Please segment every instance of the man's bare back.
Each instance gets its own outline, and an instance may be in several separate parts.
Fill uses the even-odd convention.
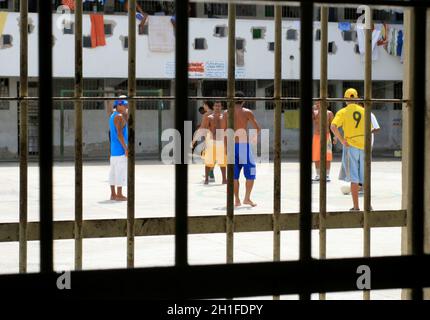
[[[247,143],[248,141],[247,130],[249,121],[253,126],[254,128],[260,131],[260,127],[256,120],[253,112],[249,109],[242,107],[239,105],[235,105],[234,125],[235,137],[235,143]],[[226,110],[224,114],[224,125],[227,129],[228,119],[228,110]]]
[[[314,134],[320,134],[320,118],[321,120],[320,108],[318,104],[315,107],[314,105],[313,114],[313,130]],[[333,113],[331,111],[327,110],[327,133],[331,132],[330,131],[330,125],[334,117]]]

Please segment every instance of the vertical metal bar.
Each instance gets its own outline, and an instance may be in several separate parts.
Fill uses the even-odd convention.
[[[175,258],[176,266],[186,266],[188,263],[188,252],[187,247],[188,227],[187,223],[188,215],[188,168],[185,162],[187,155],[181,152],[181,145],[184,144],[185,133],[184,126],[189,114],[188,101],[188,0],[175,0],[176,12],[176,76],[175,93],[176,97],[175,106],[175,128],[180,134],[182,143],[177,143],[175,150],[176,154],[182,154],[181,163],[175,165],[175,203],[176,225],[175,252]]]
[[[127,203],[127,268],[134,268],[135,230],[135,150],[135,115],[136,103],[134,99],[129,100],[128,129],[128,148],[127,195],[128,198]],[[128,37],[129,41],[128,56],[128,97],[133,99],[136,94],[136,13],[136,0],[130,0],[128,8]]]
[[[426,73],[422,70],[426,70],[426,49],[415,49],[413,58],[414,78],[413,98],[412,121],[412,184],[412,222],[411,228],[412,234],[412,255],[416,255],[420,256],[424,254],[424,202],[425,198],[424,194],[425,178],[424,180],[425,164],[425,133],[426,95]],[[414,8],[414,32],[413,39],[417,39],[417,35],[425,35],[419,38],[422,48],[426,48],[426,38],[427,8],[419,6]],[[423,288],[416,287],[412,289],[412,300],[423,300]]]
[[[301,50],[300,65],[300,96],[301,100],[300,121],[300,261],[307,261],[311,259],[311,244],[312,208],[311,186],[312,160],[312,92],[313,85],[312,81],[313,77],[312,71],[313,67],[312,63],[313,59],[313,39],[312,35],[313,31],[313,2],[305,1],[300,2],[300,15],[301,27],[300,46]],[[307,300],[310,299],[310,292],[299,295],[301,299]]]
[[[27,241],[28,201],[28,128],[28,102],[24,100],[19,101],[20,109],[20,155],[20,214],[19,237],[19,269],[20,273],[25,273],[27,270]],[[28,0],[21,0],[20,5],[20,97],[28,97]]]
[[[364,211],[363,234],[363,253],[364,257],[370,257],[371,253],[371,233],[369,220],[371,205],[371,108],[372,106],[370,100],[372,96],[372,29],[365,29],[365,75],[364,84],[365,90],[364,94],[365,102],[364,107],[365,105],[365,155],[364,178]],[[369,7],[370,12],[365,18],[370,20],[365,23],[372,27],[372,12]],[[370,300],[370,290],[363,290],[363,298],[366,300]]]
[[[282,63],[282,6],[277,5],[275,8],[275,43],[274,66],[274,96],[275,100],[274,125],[275,130],[274,139],[274,199],[273,228],[274,233],[273,244],[273,261],[280,261],[281,240],[280,221],[279,223],[281,208],[281,119],[282,115],[281,110],[282,107],[280,97],[281,99]],[[274,300],[279,300],[279,295],[274,296]]]
[[[327,65],[328,43],[328,8],[325,6],[321,6],[321,33],[320,46],[321,44],[320,53],[320,96],[321,100],[320,105],[320,189],[319,210],[320,208],[319,217],[319,255],[320,259],[326,259],[326,228],[325,223],[327,208],[327,183],[326,179],[327,173],[326,157],[327,151],[327,136],[326,132],[328,131],[327,124],[327,101],[325,100],[328,96],[327,89]],[[320,293],[319,296],[320,300],[325,300],[326,296],[325,293]]]
[[[38,13],[39,17],[38,40],[39,68],[39,166],[40,170],[39,177],[40,199],[40,269],[42,273],[49,273],[53,271],[53,187],[53,151],[52,147],[53,141],[53,112],[52,89],[52,46],[53,42],[52,31],[52,5],[51,1],[38,1]]]
[[[232,98],[235,96],[235,61],[236,43],[235,39],[236,19],[236,4],[230,2],[228,5],[228,77],[227,88],[228,108],[228,128],[234,131],[234,113],[235,103]],[[227,255],[226,259],[227,263],[233,263],[234,251],[234,206],[233,202],[234,188],[234,183],[233,179],[234,171],[234,162],[231,161],[233,154],[232,156],[231,147],[228,151],[227,180],[227,218],[226,225],[227,239],[226,250]],[[234,144],[234,137],[227,137],[232,139],[230,144]],[[234,147],[233,152],[234,154]]]
[[[411,193],[412,191],[412,132],[413,128],[412,123],[412,105],[411,100],[413,100],[413,83],[414,79],[413,74],[413,52],[415,48],[413,40],[413,15],[414,13],[413,8],[406,8],[404,14],[404,62],[403,98],[410,101],[403,106],[402,115],[402,196],[402,209],[407,209],[407,220],[406,227],[402,228],[402,255],[407,255],[411,254],[412,250],[411,246],[412,242],[411,238],[412,232],[411,233],[412,217],[411,213],[412,197]],[[411,289],[402,289],[402,299],[407,300],[411,299]]]
[[[74,229],[75,235],[75,270],[82,270],[83,226],[83,167],[82,159],[83,151],[82,146],[83,142],[82,129],[82,100],[76,100],[75,103],[75,220]],[[75,7],[75,98],[82,98],[83,86],[82,53],[82,0],[76,0]]]

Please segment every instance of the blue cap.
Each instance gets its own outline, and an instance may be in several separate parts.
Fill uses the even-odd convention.
[[[115,100],[113,106],[116,107],[119,105],[123,105],[128,107],[128,101],[126,100]]]

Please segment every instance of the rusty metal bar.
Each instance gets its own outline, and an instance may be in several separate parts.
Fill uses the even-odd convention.
[[[127,237],[127,219],[97,219],[95,220],[85,220],[83,227],[83,238],[87,239],[92,238]],[[175,234],[175,217],[161,217],[159,218],[136,218],[135,223],[135,236],[162,236]],[[238,215],[235,218],[235,232],[273,232],[273,213]],[[188,217],[189,229],[189,234],[203,234],[222,233],[226,232],[225,214],[214,216],[196,216]],[[370,216],[369,223],[372,228],[405,227],[407,218],[406,210],[386,210],[382,211],[372,211]],[[325,223],[326,229],[363,228],[363,212],[347,212],[327,212]],[[54,221],[54,240],[74,239],[74,220],[68,221]],[[0,223],[0,242],[10,242],[19,241],[19,222],[14,222],[10,223]],[[288,231],[299,230],[300,213],[295,213],[281,213],[279,217],[279,226],[281,231]],[[35,241],[40,239],[39,222],[28,222],[28,241]],[[312,229],[316,230],[320,227],[319,220],[319,213],[315,212],[312,216]]]
[[[192,101],[201,100],[207,100],[234,101],[238,100],[251,101],[274,101],[275,97],[247,97],[239,98],[231,97],[233,98],[210,96],[191,96],[187,98]],[[64,102],[80,100],[88,102],[99,101],[112,101],[118,99],[115,97],[83,97],[79,98],[71,97],[53,97],[52,100]],[[175,100],[175,96],[136,96],[133,98],[124,98],[124,100],[146,101],[150,101],[154,100],[159,101],[164,101]],[[381,103],[410,103],[410,100],[404,99],[372,99],[372,104]],[[0,101],[20,101],[24,100],[31,101],[37,101],[39,97],[0,97]],[[334,98],[326,98],[325,100],[330,103],[347,101],[350,102],[358,102],[363,103],[367,101],[364,99],[356,99]],[[300,97],[281,97],[280,100],[284,102],[300,102]],[[312,98],[312,101],[321,101],[321,98]]]
[[[412,114],[413,104],[409,102],[403,106],[402,115],[402,203],[402,208],[408,212],[407,217],[408,217],[406,226],[402,230],[402,255],[410,255],[412,251],[411,228],[412,222],[411,218],[412,202],[412,149],[412,132],[413,128],[412,119]],[[413,52],[415,49],[413,36],[414,36],[413,30],[414,26],[413,21],[413,16],[414,12],[412,8],[407,8],[404,14],[404,70],[403,93],[403,97],[413,101],[413,84],[414,78],[413,74],[414,70],[413,65]],[[411,300],[411,289],[402,289],[402,300]]]
[[[300,46],[301,50],[300,61],[300,95],[301,99],[300,122],[300,216],[300,262],[305,263],[311,260],[311,241],[312,207],[312,188],[311,184],[312,164],[312,97],[313,75],[312,73],[313,67],[312,63],[313,59],[313,12],[314,6],[312,2],[306,1],[300,2],[300,21],[301,25]],[[311,292],[300,294],[300,300],[310,300]]]
[[[365,102],[365,112],[364,116],[365,126],[365,153],[364,176],[364,214],[363,237],[363,253],[364,257],[371,257],[371,230],[369,224],[369,216],[371,208],[371,114],[372,106],[370,102]],[[372,29],[365,29],[365,74],[364,85],[365,89],[364,96],[366,100],[370,100],[372,95]],[[370,21],[366,21],[366,25],[372,26],[372,11],[369,7],[370,12],[365,17]],[[370,290],[363,290],[363,298],[366,300],[370,300]]]
[[[325,224],[327,205],[327,165],[326,160],[327,156],[327,134],[328,130],[327,125],[327,104],[325,100],[328,95],[327,65],[328,45],[328,8],[325,6],[321,6],[321,28],[320,51],[320,98],[322,99],[320,105],[320,190],[319,207],[320,211],[319,216],[319,259],[326,259],[326,231]],[[320,293],[319,296],[320,300],[325,300],[326,296],[325,293]]]
[[[53,111],[52,88],[53,81],[52,76],[52,63],[53,59],[52,50],[52,5],[51,1],[38,1],[38,9],[39,27],[38,31],[39,85],[39,102],[38,106],[39,112],[39,166],[40,170],[39,177],[40,199],[40,271],[45,274],[53,272]]]
[[[127,187],[127,268],[134,268],[135,252],[135,169],[135,117],[136,101],[132,99],[129,104],[128,117],[128,136]],[[128,56],[128,97],[134,97],[136,93],[136,11],[136,0],[130,0],[128,7],[128,37],[129,41]]]
[[[82,100],[76,100],[75,103],[75,270],[82,270],[82,260],[83,242],[82,238],[83,210],[83,150],[82,146],[83,142],[83,136],[82,129],[83,125],[82,112]],[[78,98],[82,97],[83,90],[82,49],[82,0],[76,0],[75,5],[75,87],[75,97]]]
[[[279,220],[281,209],[281,129],[282,107],[280,99],[282,93],[281,89],[282,75],[282,6],[275,6],[275,44],[274,67],[274,95],[275,101],[274,124],[274,174],[274,198],[273,203],[274,207],[273,218],[273,261],[280,261],[281,243],[281,235],[280,231]],[[273,296],[274,300],[279,300],[279,296]]]
[[[427,87],[426,76],[426,50],[415,48],[412,59],[414,71],[413,103],[412,116],[412,160],[411,211],[411,242],[412,255],[422,257],[424,254],[424,230],[425,222],[424,218],[425,186],[425,148],[426,144],[425,139],[426,113],[426,91]],[[424,7],[414,7],[414,21],[413,38],[416,42],[419,34],[421,47],[428,49],[426,45],[427,17],[427,9]],[[423,287],[414,286],[412,289],[412,300],[423,300]]]
[[[233,263],[234,259],[234,202],[234,178],[234,138],[230,132],[227,138],[228,139],[227,148],[228,157],[227,172],[227,197],[226,238],[226,263]],[[228,105],[228,127],[232,132],[234,129],[234,114],[235,106],[232,98],[235,97],[235,72],[236,32],[236,4],[230,2],[228,5],[228,71],[227,94],[227,98],[231,100]]]
[[[20,192],[19,196],[20,202],[19,209],[20,207],[19,250],[19,269],[20,273],[27,273],[27,234],[28,212],[28,101],[23,100],[19,102],[20,112],[19,152],[20,162]],[[20,86],[19,93],[20,97],[26,97],[28,94],[28,0],[21,0],[20,5]]]
[[[176,76],[175,91],[176,95],[175,106],[175,128],[180,133],[181,143],[175,143],[175,155],[182,155],[180,163],[175,165],[175,212],[176,222],[175,226],[176,230],[175,247],[175,262],[177,267],[184,267],[188,265],[188,227],[187,223],[188,211],[188,154],[183,153],[181,146],[186,145],[185,122],[189,119],[188,96],[188,46],[189,36],[188,29],[189,25],[188,16],[188,0],[175,0],[176,12],[176,55],[175,59],[176,63]]]

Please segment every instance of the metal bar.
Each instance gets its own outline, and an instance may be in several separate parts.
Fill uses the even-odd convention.
[[[304,1],[300,3],[300,17],[301,27],[300,46],[301,50],[300,63],[300,95],[301,99],[300,122],[300,215],[300,262],[305,263],[311,259],[311,231],[312,217],[311,213],[312,207],[312,199],[311,195],[312,191],[311,185],[312,161],[312,106],[313,66],[311,62],[313,58],[313,2]],[[300,295],[300,299],[309,301],[311,292],[307,292]]]
[[[320,192],[319,207],[320,211],[319,218],[320,222],[319,235],[319,259],[326,259],[326,231],[325,224],[327,205],[327,165],[326,160],[327,156],[327,136],[326,132],[328,132],[327,123],[327,104],[325,100],[328,96],[327,67],[328,41],[328,8],[325,6],[321,6],[321,23],[320,56],[320,63],[321,67],[320,76],[320,98],[322,99],[320,105]],[[325,300],[326,296],[323,292],[319,294],[320,300]]]
[[[425,151],[426,96],[426,74],[422,71],[426,69],[426,50],[416,48],[413,53],[414,82],[413,93],[412,126],[413,127],[412,136],[412,188],[411,229],[412,233],[411,238],[412,255],[421,256],[424,254],[424,207],[425,195],[424,191],[425,183],[424,175],[425,169]],[[426,35],[427,14],[427,10],[423,7],[414,7],[414,30],[413,39],[417,40],[419,35]],[[412,300],[423,300],[423,287],[417,286],[412,288]],[[426,48],[426,36],[420,38],[423,48]]]
[[[321,1],[314,1],[315,4],[330,4],[330,7],[338,7],[342,8],[346,7],[351,8],[356,8],[358,4],[363,4],[368,5],[371,3],[373,7],[382,7],[386,8],[391,7],[414,7],[412,6],[430,7],[430,5],[427,0],[376,0],[372,1],[366,0],[325,0]],[[240,1],[241,4],[264,5],[281,5],[297,7],[300,1],[300,0],[244,0]],[[232,0],[217,0],[216,3],[228,3]],[[196,3],[207,2],[206,0],[195,0]],[[310,1],[308,0],[302,0],[305,1]]]
[[[363,253],[364,257],[371,257],[371,230],[369,226],[369,216],[371,208],[371,116],[372,106],[370,102],[365,102],[365,112],[364,116],[365,126],[365,151],[364,178],[364,215],[363,238]],[[364,85],[365,89],[364,96],[366,100],[370,100],[372,95],[372,29],[365,29],[365,74]],[[369,7],[370,12],[365,18],[370,20],[365,23],[372,27],[372,11]],[[370,300],[370,290],[363,290],[363,296],[364,300]]]
[[[175,91],[176,95],[175,112],[175,128],[180,133],[181,143],[176,143],[176,155],[183,154],[180,164],[175,164],[175,207],[176,227],[175,250],[175,258],[176,266],[185,267],[188,263],[188,240],[187,242],[188,232],[187,220],[188,212],[188,177],[187,154],[181,152],[181,145],[185,143],[185,131],[184,126],[189,117],[188,98],[188,29],[189,25],[188,16],[188,0],[175,0],[176,12],[176,71],[176,78]]]
[[[20,110],[20,133],[19,131],[20,142],[19,154],[20,160],[20,227],[19,232],[20,236],[19,253],[19,269],[20,273],[27,273],[27,233],[28,211],[28,127],[28,101],[19,101]],[[24,97],[28,95],[28,0],[22,0],[20,3],[20,91],[20,97]]]
[[[83,150],[82,146],[83,142],[82,128],[83,124],[82,113],[82,100],[76,100],[75,103],[75,270],[82,270],[82,260],[83,242],[82,238],[83,210],[83,157]],[[77,0],[75,3],[75,80],[75,97],[78,98],[82,97],[83,90],[82,49],[82,0]]]
[[[280,231],[279,220],[281,209],[281,129],[282,107],[280,99],[282,93],[281,89],[282,75],[282,6],[275,6],[275,45],[274,68],[274,94],[275,102],[274,125],[275,132],[274,137],[274,195],[273,230],[274,233],[273,238],[273,261],[280,261],[281,243],[281,235]],[[279,300],[279,296],[274,296],[274,300]]]
[[[427,267],[430,263],[430,255],[408,257],[404,256],[363,258],[330,259],[322,260],[269,262],[192,266],[182,268],[172,267],[81,271],[71,272],[73,290],[58,290],[56,284],[58,275],[29,274],[21,275],[0,275],[0,286],[4,292],[8,292],[8,298],[23,299],[33,299],[55,293],[57,298],[92,299],[137,299],[164,300],[221,298],[230,295],[237,297],[262,296],[276,294],[292,294],[314,292],[321,290],[328,292],[356,290],[357,266],[366,265],[372,270],[372,289],[390,289],[415,286],[430,286],[430,280]]]
[[[53,271],[53,187],[53,152],[52,148],[53,142],[53,112],[52,89],[52,46],[53,42],[52,31],[52,5],[51,1],[38,1],[39,22],[38,37],[39,67],[39,150],[39,166],[40,170],[39,177],[40,199],[40,227],[41,231],[40,248],[40,269],[42,273],[49,273]]]
[[[229,264],[234,262],[234,225],[235,221],[234,212],[234,155],[235,150],[234,147],[234,136],[231,134],[234,129],[235,107],[234,101],[232,99],[235,95],[235,64],[236,42],[236,4],[230,2],[228,5],[228,71],[227,94],[227,98],[229,99],[228,110],[228,129],[230,129],[227,139],[228,139],[227,148],[228,157],[227,172],[227,199],[226,236],[226,262]]]
[[[187,98],[192,101],[201,100],[207,100],[234,101],[238,100],[251,101],[274,101],[275,97],[247,97],[239,98],[231,97],[233,98],[210,96],[191,96]],[[63,101],[61,102],[81,100],[89,102],[98,101],[112,101],[118,99],[115,97],[83,97],[79,98],[71,97],[64,97],[60,96],[51,98],[56,101]],[[175,96],[136,96],[133,98],[124,98],[124,100],[147,101],[155,100],[158,101],[164,101],[175,100]],[[20,101],[24,100],[31,101],[37,101],[39,97],[0,97],[0,101]],[[372,99],[372,103],[409,103],[409,100],[401,99]],[[334,98],[326,98],[325,100],[330,103],[349,101],[364,103],[366,99],[356,99]],[[286,102],[300,102],[300,97],[281,97],[280,100]],[[321,98],[312,98],[312,101],[321,101]]]
[[[84,220],[83,231],[83,238],[127,237],[127,219],[98,219],[96,220]],[[175,219],[171,217],[161,218],[136,218],[135,223],[135,236],[162,236],[175,234]],[[235,219],[235,232],[268,232],[273,231],[273,213],[262,214],[238,215]],[[194,216],[188,218],[190,234],[226,233],[225,214],[215,216]],[[325,221],[325,229],[363,228],[363,212],[353,213],[349,212],[328,212]],[[393,211],[372,211],[369,223],[372,228],[406,227],[406,210],[401,210]],[[74,221],[54,221],[54,240],[74,239]],[[19,223],[0,223],[0,242],[8,242],[19,241]],[[299,230],[300,213],[282,213],[279,217],[279,228],[283,231]],[[28,241],[35,241],[40,239],[39,222],[28,222]],[[312,229],[320,229],[318,213],[312,213]]]
[[[411,167],[412,161],[412,132],[413,128],[412,119],[412,104],[409,102],[403,106],[402,115],[402,202],[402,209],[406,209],[408,213],[407,216],[408,217],[406,227],[402,228],[402,255],[410,255],[412,250],[411,245],[411,227],[412,223],[411,220],[412,186],[412,171]],[[414,35],[413,31],[413,8],[405,9],[404,19],[404,67],[403,96],[412,101],[413,93],[413,83],[414,79],[413,74],[413,51],[415,48],[412,36]],[[402,289],[402,300],[411,300],[411,289]]]
[[[135,117],[136,101],[132,99],[129,104],[128,117],[128,138],[127,181],[127,268],[134,268],[135,248],[135,175]],[[136,9],[136,0],[130,0],[128,7],[128,35],[129,39],[128,58],[128,97],[134,97],[136,93]]]

